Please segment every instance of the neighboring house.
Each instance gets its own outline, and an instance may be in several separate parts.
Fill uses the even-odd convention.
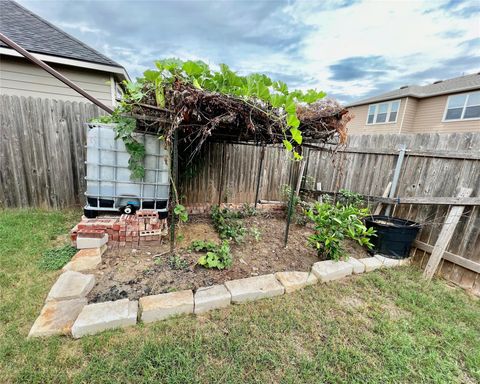
[[[116,98],[120,96],[122,91],[120,85],[123,80],[128,79],[128,74],[122,66],[51,24],[13,1],[7,0],[0,0],[0,31],[15,42],[65,76],[106,105],[113,106]],[[39,97],[60,100],[89,102],[85,98],[36,65],[26,59],[14,50],[0,42],[0,94]]]
[[[468,132],[480,131],[480,73],[476,73],[442,81],[437,81],[432,84],[421,86],[404,86],[399,89],[377,96],[351,103],[347,107],[354,117],[348,124],[349,134],[394,133]]]

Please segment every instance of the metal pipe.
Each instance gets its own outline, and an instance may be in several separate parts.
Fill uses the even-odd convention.
[[[173,187],[171,193],[172,198],[170,204],[171,215],[170,236],[170,252],[173,253],[175,252],[175,224],[176,220],[174,210],[174,205],[176,204],[177,196],[175,196],[175,192],[177,187],[178,173],[178,131],[177,128],[174,132],[174,135],[172,145],[172,179]]]
[[[96,105],[110,114],[113,114],[113,109],[107,106],[71,81],[66,77],[54,69],[44,62],[33,55],[16,43],[0,32],[0,40],[10,47],[35,64],[39,66],[43,69],[62,82],[83,96]]]
[[[284,243],[284,247],[287,247],[289,233],[290,221],[291,223],[292,210],[293,202],[295,191],[294,185],[293,168],[297,163],[296,162],[291,165],[290,169],[289,182],[291,190],[288,204],[287,213],[287,220],[285,232]]]
[[[259,166],[258,170],[257,181],[255,198],[255,202],[254,204],[256,210],[257,206],[259,198],[259,192],[261,180],[262,173],[263,167],[264,158],[265,154],[265,146],[262,146],[262,148]]]
[[[398,182],[406,150],[406,146],[405,144],[401,144],[399,148],[399,156],[397,160],[396,167],[394,173],[391,187],[389,195],[390,198],[393,198],[395,196]],[[391,205],[386,206],[385,216],[389,216],[391,211]]]

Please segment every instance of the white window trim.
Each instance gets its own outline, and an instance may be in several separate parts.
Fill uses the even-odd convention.
[[[398,100],[392,100],[368,105],[366,121],[365,125],[376,125],[395,124],[397,123],[400,111],[401,105],[401,99],[396,99]],[[381,122],[377,123],[376,120],[378,114],[377,111],[380,104],[385,104],[383,103],[388,103],[387,114],[387,119],[385,122]],[[396,102],[398,102],[398,108],[397,113],[395,119],[395,121],[388,121],[388,120],[390,116],[392,105],[392,104]],[[372,106],[375,106],[374,121],[371,123],[369,123],[368,120],[369,115],[369,111]]]
[[[473,93],[480,92],[478,91],[475,91],[471,92],[463,93],[452,95],[450,95],[447,99],[442,121],[444,123],[455,122],[480,120],[480,117],[467,118],[463,118],[470,95]],[[448,111],[448,107],[450,99],[453,96],[458,96],[460,95],[468,95],[466,96],[464,104],[462,108],[462,113],[460,118],[458,119],[448,119],[447,121],[446,116]],[[477,106],[480,105],[480,104],[476,104],[473,106]],[[367,118],[368,120],[368,115]]]

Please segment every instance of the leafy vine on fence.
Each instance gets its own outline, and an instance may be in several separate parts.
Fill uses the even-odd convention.
[[[134,82],[124,82],[125,94],[110,118],[102,117],[97,121],[116,123],[116,136],[125,142],[126,148],[131,157],[129,163],[132,179],[137,179],[144,176],[143,162],[145,151],[142,144],[136,140],[133,134],[136,127],[135,120],[127,116],[145,100],[154,97],[154,101],[159,108],[171,107],[167,103],[167,94],[171,95],[175,84],[181,83],[189,85],[199,90],[226,95],[233,100],[238,100],[251,108],[267,117],[269,124],[282,126],[283,145],[292,155],[294,159],[298,160],[302,157],[296,149],[304,142],[297,113],[297,106],[311,104],[321,99],[325,96],[324,92],[311,89],[306,91],[296,90],[290,91],[286,83],[282,81],[275,81],[264,74],[255,73],[245,76],[238,75],[225,64],[220,64],[219,70],[213,70],[205,63],[201,61],[182,61],[178,59],[163,59],[155,62],[156,69],[146,70],[143,75]],[[182,120],[173,116],[170,123],[173,127]],[[164,138],[161,131],[160,138]],[[170,100],[170,104],[176,100]]]

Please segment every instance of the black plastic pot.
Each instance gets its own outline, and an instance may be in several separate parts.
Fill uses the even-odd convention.
[[[420,224],[404,219],[387,216],[377,215],[365,218],[365,224],[367,228],[373,227],[376,231],[376,236],[371,236],[371,241],[374,246],[372,251],[395,259],[403,259],[408,257],[411,246],[417,235],[420,229]]]

